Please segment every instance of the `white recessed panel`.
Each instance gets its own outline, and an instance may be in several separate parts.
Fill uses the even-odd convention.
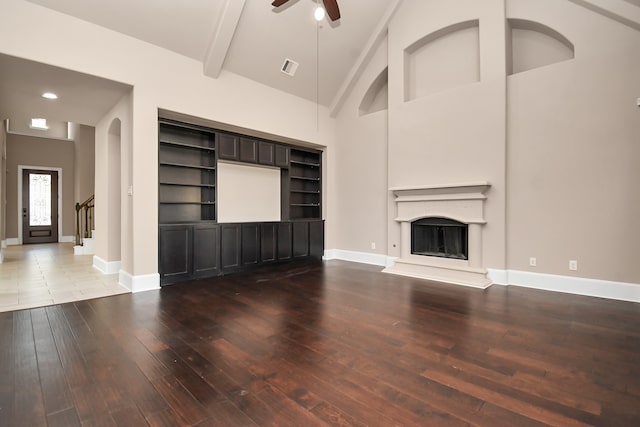
[[[280,221],[281,217],[281,205],[280,196],[281,192],[280,169],[263,167],[234,163],[218,162],[218,192],[217,196],[218,222],[222,223],[237,222]]]

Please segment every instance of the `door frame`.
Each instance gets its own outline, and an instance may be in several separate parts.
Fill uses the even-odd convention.
[[[23,169],[29,169],[55,171],[58,173],[58,242],[63,242],[62,227],[63,212],[62,207],[62,168],[41,166],[18,165],[18,211],[17,209],[18,217],[18,244],[23,245],[23,216],[22,218],[23,196],[22,183]]]

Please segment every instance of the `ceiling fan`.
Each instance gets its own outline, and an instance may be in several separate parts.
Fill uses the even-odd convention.
[[[325,9],[327,14],[332,21],[336,21],[336,20],[340,19],[340,13],[338,5],[336,0],[322,0]],[[278,7],[288,2],[290,0],[274,0],[271,6]]]

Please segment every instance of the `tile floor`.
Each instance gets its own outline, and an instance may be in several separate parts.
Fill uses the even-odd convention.
[[[93,255],[74,256],[72,243],[48,244],[9,246],[4,251],[4,263],[0,264],[0,312],[17,310],[114,295],[130,292],[118,283],[118,274],[104,275],[92,266]]]

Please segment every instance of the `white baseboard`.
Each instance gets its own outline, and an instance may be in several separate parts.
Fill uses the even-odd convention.
[[[512,285],[544,290],[595,297],[634,302],[640,302],[640,284],[636,284],[567,276],[553,275],[512,270],[508,270],[508,283]]]
[[[494,284],[518,286],[549,291],[627,301],[634,302],[640,302],[640,284],[636,284],[595,279],[537,273],[514,270],[506,270],[488,269],[490,278]]]
[[[59,240],[60,243],[74,243],[75,241],[75,236],[62,236]]]
[[[119,270],[119,283],[128,289],[133,293],[160,289],[160,277],[158,273],[134,276],[123,270]]]
[[[505,270],[493,269],[487,269],[489,279],[491,280],[493,284],[505,286],[509,284],[508,281],[509,275],[508,277],[509,271]]]
[[[1,242],[0,240],[0,247],[3,249],[7,247],[7,242],[6,240],[2,240]]]
[[[6,245],[9,246],[16,245],[20,245],[19,239],[17,238],[7,238],[6,241]]]
[[[4,261],[4,254],[2,248],[0,248],[0,263],[1,265]]]
[[[354,262],[385,267],[389,265],[391,259],[395,259],[385,255],[343,250],[333,249],[325,250],[323,259],[328,260],[334,260],[334,259]]]
[[[100,271],[101,273],[106,274],[115,274],[119,272],[121,268],[121,261],[114,261],[108,262],[99,257],[94,255],[93,260],[93,267]]]

